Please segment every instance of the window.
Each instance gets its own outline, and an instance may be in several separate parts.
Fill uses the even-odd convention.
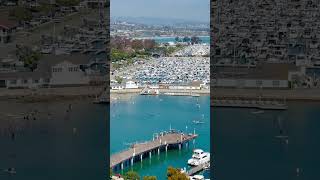
[[[10,84],[16,84],[17,82],[17,80],[10,80]]]
[[[280,81],[278,80],[274,80],[272,83],[274,87],[279,87],[280,85]]]
[[[52,68],[52,72],[62,72],[62,68]]]
[[[256,83],[256,85],[260,87],[261,85],[262,87],[262,81],[261,80],[257,80]]]
[[[27,78],[26,80],[25,78],[23,81],[24,84],[27,84],[28,82]]]
[[[39,83],[39,81],[40,80],[36,79],[32,82],[35,83]]]
[[[79,68],[77,67],[69,67],[68,70],[70,72],[77,72]]]
[[[50,80],[51,79],[47,78],[43,81],[46,83],[50,83]]]

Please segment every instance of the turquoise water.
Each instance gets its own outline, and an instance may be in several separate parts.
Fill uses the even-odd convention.
[[[210,116],[209,96],[196,97],[160,96],[136,96],[129,100],[125,101],[112,102],[110,109],[110,129],[111,141],[110,150],[111,154],[118,152],[129,147],[124,143],[129,143],[137,141],[143,141],[152,139],[153,132],[154,133],[170,129],[170,125],[174,129],[186,131],[191,134],[194,130],[199,135],[194,144],[190,143],[189,147],[184,147],[181,151],[177,150],[171,150],[166,153],[164,152],[159,155],[154,154],[151,159],[148,158],[144,159],[142,163],[135,163],[133,167],[126,168],[124,172],[132,169],[138,172],[141,176],[150,175],[155,175],[159,179],[166,179],[166,171],[168,166],[171,166],[179,168],[187,167],[187,160],[191,157],[193,148],[200,148],[206,151],[210,151]],[[205,123],[200,125],[196,125],[191,122],[195,119],[202,119],[203,115]],[[200,103],[200,108],[196,105]]]
[[[211,114],[213,126],[214,143],[213,143],[215,159],[214,175],[216,179],[232,180],[237,179],[242,179],[285,180],[283,179],[297,180],[320,179],[320,154],[320,140],[319,142],[320,133],[319,129],[320,125],[319,116],[320,118],[320,102],[290,102],[288,111],[266,111],[261,114],[252,114],[253,109],[221,108],[213,108]],[[280,135],[280,126],[284,135],[288,137],[288,141],[275,137]],[[297,168],[301,170],[297,175]]]
[[[157,43],[165,43],[172,42],[176,42],[175,39],[175,37],[156,37],[154,38]],[[199,37],[202,41],[202,43],[210,44],[210,36],[201,36]],[[181,37],[180,38],[181,40]]]

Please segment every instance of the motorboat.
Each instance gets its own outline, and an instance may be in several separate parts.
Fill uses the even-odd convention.
[[[189,179],[192,180],[205,180],[204,176],[202,175],[195,175],[193,176],[189,176]]]
[[[193,166],[197,166],[211,162],[210,161],[210,153],[206,152],[205,152],[201,149],[195,149],[193,152],[192,158],[188,160],[188,165]]]
[[[260,114],[265,112],[262,110],[258,110],[260,111],[256,111],[250,112],[253,114]]]
[[[199,120],[193,120],[192,122],[195,124],[204,124],[206,122]]]

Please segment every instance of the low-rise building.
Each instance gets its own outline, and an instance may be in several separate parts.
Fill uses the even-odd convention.
[[[90,68],[91,63],[89,63],[90,59],[86,56],[82,54],[74,54],[72,55],[49,55],[45,56],[39,60],[38,67],[32,72],[28,71],[28,72],[19,71],[13,72],[6,72],[0,73],[0,87],[5,88],[21,88],[44,87],[48,87],[46,86],[55,87],[80,86],[84,86],[91,85],[93,81],[97,84],[102,84],[106,82],[105,73],[97,73],[97,71],[93,74]]]
[[[217,71],[216,77],[213,82],[212,85],[216,87],[243,88],[289,88],[289,80],[288,76],[291,69],[296,69],[295,65],[291,64],[279,63],[269,63],[267,64],[260,64],[255,67],[250,68],[246,67],[216,67],[216,73]]]
[[[16,22],[4,19],[0,19],[0,44],[3,44],[11,42],[13,40],[14,34],[18,25]]]
[[[125,88],[128,89],[138,89],[139,87],[137,83],[133,81],[130,80],[125,83]]]

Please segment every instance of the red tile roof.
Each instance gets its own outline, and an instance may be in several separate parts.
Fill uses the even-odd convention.
[[[19,24],[17,22],[5,19],[0,19],[0,26],[1,28],[10,29],[15,27]]]

